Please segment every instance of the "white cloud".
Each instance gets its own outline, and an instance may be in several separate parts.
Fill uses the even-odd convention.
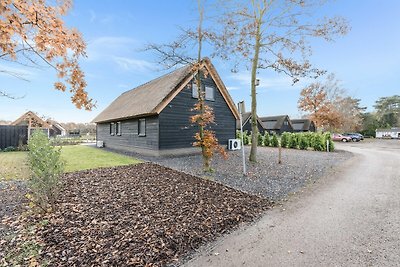
[[[154,70],[155,66],[151,63],[147,61],[138,59],[135,59],[123,57],[113,57],[114,62],[121,68],[126,71],[134,71],[145,72],[149,70]]]
[[[91,9],[89,10],[90,16],[90,22],[92,23],[96,20],[96,16],[97,17],[95,12],[93,12],[95,11]]]
[[[263,91],[269,90],[280,91],[297,90],[306,86],[314,80],[308,78],[304,78],[300,79],[300,81],[293,85],[292,77],[276,74],[276,77],[269,77],[265,74],[261,74],[257,76],[260,81],[260,85],[257,87],[257,91],[261,93]],[[231,79],[242,87],[250,88],[250,84],[251,74],[250,72],[240,72],[230,76],[230,80]],[[234,85],[230,86],[229,84],[228,88],[239,88],[239,86]]]
[[[127,37],[104,36],[88,41],[87,52],[89,62],[93,60],[109,59],[110,57],[129,53],[134,47],[138,45],[138,43],[135,39]]]
[[[0,64],[0,75],[5,76],[12,76],[18,78],[22,80],[30,80],[34,78],[35,74],[34,72],[30,71],[25,68],[20,68],[9,66],[5,64]]]
[[[227,90],[230,91],[234,91],[242,89],[240,88],[242,87],[234,86],[227,86]]]

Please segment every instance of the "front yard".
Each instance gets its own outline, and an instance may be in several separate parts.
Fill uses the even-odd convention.
[[[79,145],[75,145],[71,146],[66,146],[62,147],[62,157],[66,164],[65,171],[68,172],[105,167],[135,164],[140,162],[134,158],[98,149],[89,146]],[[11,180],[21,180],[29,177],[29,171],[27,163],[27,152],[0,152],[0,181]]]
[[[231,231],[244,223],[251,222],[272,206],[274,200],[279,200],[324,176],[332,168],[348,159],[352,155],[342,151],[331,153],[282,149],[282,164],[277,164],[278,148],[259,148],[258,164],[248,164],[248,176],[242,176],[241,157],[240,151],[230,152],[227,162],[217,157],[213,161],[214,173],[203,174],[200,155],[162,158],[140,157],[144,161],[150,161],[158,163],[140,163],[138,154],[134,158],[86,146],[64,146],[62,150],[62,156],[66,163],[67,172],[62,178],[63,185],[57,208],[53,213],[38,217],[29,217],[23,220],[31,225],[36,225],[35,242],[42,247],[34,258],[43,262],[49,261],[50,266],[174,266],[184,261],[187,256],[202,245],[227,232]],[[0,218],[12,215],[24,201],[22,196],[26,190],[24,181],[0,183]],[[26,152],[0,153],[4,162],[12,166],[6,169],[1,164],[0,169],[8,178],[27,177]],[[16,252],[13,237],[19,236],[18,230],[0,224],[0,265],[5,263],[10,264]],[[14,215],[8,222],[19,222]]]

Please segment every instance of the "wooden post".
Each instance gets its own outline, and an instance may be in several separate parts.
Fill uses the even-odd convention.
[[[29,117],[28,124],[28,141],[29,141],[31,134],[31,123],[32,125],[31,121],[31,117]]]
[[[281,156],[281,144],[279,144],[279,151],[278,164],[281,164],[282,163]]]

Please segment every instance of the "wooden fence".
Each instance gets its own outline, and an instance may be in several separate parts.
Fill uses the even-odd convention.
[[[4,125],[0,125],[0,149],[3,149],[11,146],[17,148],[19,145],[23,145],[27,144],[28,131],[28,127],[26,126],[18,126]]]

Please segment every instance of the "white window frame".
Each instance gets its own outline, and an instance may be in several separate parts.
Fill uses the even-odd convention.
[[[196,82],[192,82],[192,98],[194,98],[198,99],[199,95],[198,97],[198,90]]]
[[[205,100],[215,101],[215,88],[211,86],[205,86]],[[206,93],[210,91],[207,91],[207,89],[211,90],[212,94],[212,97],[210,97],[208,93]]]
[[[122,127],[121,126],[121,122],[117,122],[116,125],[116,135],[121,136],[122,133],[121,132]]]
[[[111,122],[109,126],[110,127],[109,130],[110,131],[110,135],[113,136],[115,135],[115,123],[113,122]]]
[[[144,117],[143,119],[139,119],[138,122],[138,135],[139,137],[143,137],[146,136],[146,120]],[[141,127],[141,122],[145,123],[144,124],[144,127]]]

